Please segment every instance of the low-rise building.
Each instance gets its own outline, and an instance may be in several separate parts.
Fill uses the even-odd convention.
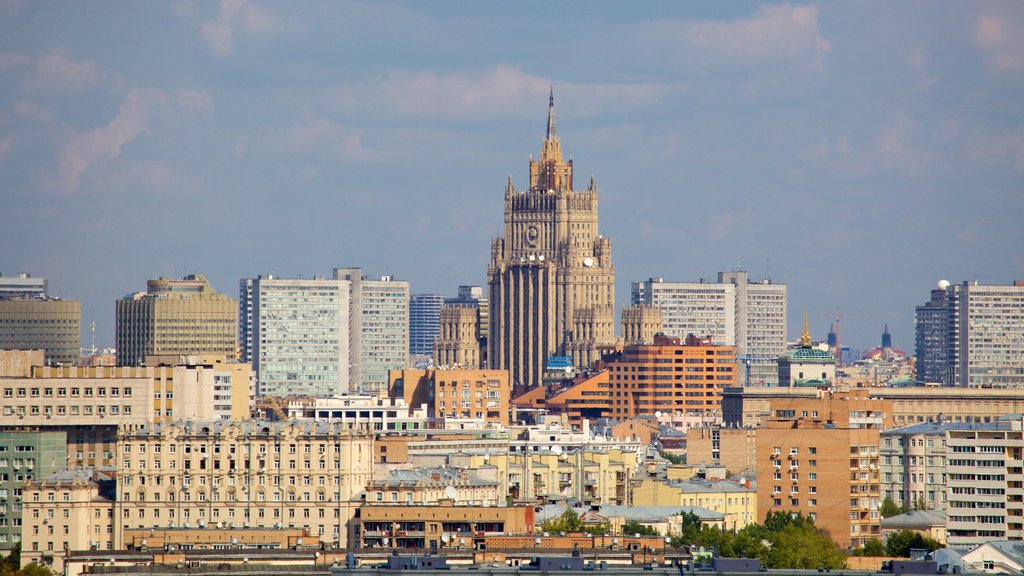
[[[429,506],[385,503],[380,505],[369,503],[361,507],[355,523],[353,541],[358,543],[358,548],[387,548],[400,549],[409,548],[433,550],[456,549],[472,549],[488,535],[509,534],[529,534],[533,532],[534,520],[534,506],[468,506],[444,503]]]
[[[105,551],[114,549],[114,504],[115,490],[114,469],[87,469],[63,470],[27,482],[24,488],[24,520],[21,554],[22,567],[34,562],[47,567],[62,574],[64,557],[71,551],[78,550]]]
[[[726,529],[740,529],[748,524],[759,522],[757,493],[747,482],[741,483],[723,480],[719,481],[705,481],[697,479],[691,479],[683,481],[661,480],[654,478],[647,478],[633,489],[633,504],[637,506],[681,506],[707,509],[723,515],[722,522]]]
[[[314,419],[341,424],[344,428],[367,429],[383,433],[426,429],[428,425],[427,405],[410,406],[401,398],[390,399],[367,395],[345,395],[327,398],[307,398],[289,401],[287,407],[287,416],[289,420],[298,419]]]
[[[499,494],[499,483],[495,480],[482,478],[467,470],[449,467],[402,469],[391,471],[387,478],[372,481],[366,488],[365,503],[408,504],[430,505],[445,500],[462,505],[475,506],[496,506],[505,501]]]
[[[393,370],[389,372],[389,397],[402,399],[409,405],[427,404],[429,418],[470,418],[507,426],[511,421],[511,388],[507,370],[493,370],[458,368],[442,369],[415,369]]]

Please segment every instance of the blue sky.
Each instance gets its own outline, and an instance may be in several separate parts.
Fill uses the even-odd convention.
[[[790,336],[798,336],[804,308],[811,315],[813,335],[823,338],[829,322],[818,315],[838,308],[896,313],[888,318],[846,318],[843,341],[861,349],[875,344],[886,320],[898,347],[913,349],[913,311],[940,278],[1005,284],[1024,275],[1024,2],[882,2],[783,4],[700,2],[259,2],[40,2],[0,0],[0,273],[48,276],[52,293],[83,301],[83,328],[95,314],[99,345],[113,344],[114,299],[144,287],[147,278],[205,272],[218,290],[237,296],[238,279],[264,273],[311,276],[354,263],[373,275],[392,274],[410,281],[414,292],[454,293],[458,284],[484,284],[491,237],[500,231],[505,178],[525,186],[528,156],[540,152],[549,86],[554,85],[562,149],[574,156],[578,183],[598,179],[603,232],[612,238],[619,304],[628,302],[630,282],[654,276],[692,281],[736,266],[790,285]]]

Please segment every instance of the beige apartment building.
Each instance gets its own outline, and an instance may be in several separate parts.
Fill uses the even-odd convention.
[[[861,547],[870,539],[880,537],[879,428],[841,428],[818,421],[800,418],[793,420],[769,421],[768,426],[758,430],[757,451],[757,478],[758,512],[762,517],[769,512],[801,513],[814,519],[816,526],[828,531],[835,542],[842,547]]]
[[[449,459],[450,466],[467,469],[483,478],[495,480],[499,483],[499,497],[503,500],[528,500],[562,498],[573,498],[592,504],[632,504],[631,481],[638,466],[639,453],[615,448],[605,450],[586,447],[561,449],[521,452],[452,454]]]
[[[392,470],[385,479],[372,481],[366,488],[365,502],[370,503],[433,505],[443,500],[463,505],[482,506],[496,506],[505,501],[499,495],[499,482],[479,477],[475,471],[449,467],[429,467],[425,468],[402,469]]]
[[[157,424],[119,432],[117,455],[118,480],[114,547],[122,547],[121,531],[134,528],[189,527],[303,527],[329,545],[345,547],[348,524],[358,504],[358,495],[371,480],[373,441],[370,431],[354,431],[337,424],[318,422],[213,421]]]
[[[26,483],[23,492],[23,521],[21,558],[22,566],[32,563],[40,564],[61,573],[65,554],[72,550],[112,550],[114,546],[114,474],[112,469],[89,469],[62,471]]]
[[[427,405],[428,415],[432,418],[472,419],[508,426],[511,422],[511,389],[508,370],[496,370],[457,368],[440,368],[436,369],[409,369],[389,371],[389,397],[402,399],[410,406]]]
[[[8,299],[0,297],[0,349],[16,349],[25,350],[40,349],[45,351],[45,363],[51,365],[70,365],[77,362],[81,349],[80,316],[80,305],[79,301],[50,298],[22,298]]]
[[[633,506],[686,506],[703,508],[723,514],[723,524],[726,529],[738,530],[749,524],[763,520],[758,514],[757,492],[746,483],[742,484],[729,481],[708,481],[693,479],[682,481],[663,481],[653,478],[647,478],[633,490]]]
[[[123,366],[143,366],[148,355],[222,355],[230,361],[236,360],[238,345],[237,336],[238,308],[237,301],[223,294],[216,293],[208,284],[205,275],[186,275],[181,281],[161,277],[147,282],[147,291],[128,295],[116,302],[116,334],[117,364]]]

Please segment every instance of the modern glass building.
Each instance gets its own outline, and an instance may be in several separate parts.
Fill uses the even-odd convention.
[[[409,306],[409,354],[413,356],[433,356],[434,345],[439,333],[439,325],[440,311],[445,299],[443,295],[437,294],[414,294],[410,297]]]

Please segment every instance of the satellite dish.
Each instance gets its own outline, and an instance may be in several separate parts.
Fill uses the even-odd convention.
[[[443,533],[441,537],[441,541],[446,544],[450,542],[451,538],[448,533]]]
[[[445,493],[447,497],[455,501],[457,496],[457,491],[454,487],[449,485],[445,489]]]
[[[655,413],[655,417],[657,418],[661,418],[662,414],[660,411],[656,411]]]
[[[594,259],[590,257],[585,257],[583,260],[583,265],[586,267],[592,267],[594,264]]]
[[[561,446],[556,445],[552,447],[551,451],[555,454],[557,455],[561,455],[563,451]]]

